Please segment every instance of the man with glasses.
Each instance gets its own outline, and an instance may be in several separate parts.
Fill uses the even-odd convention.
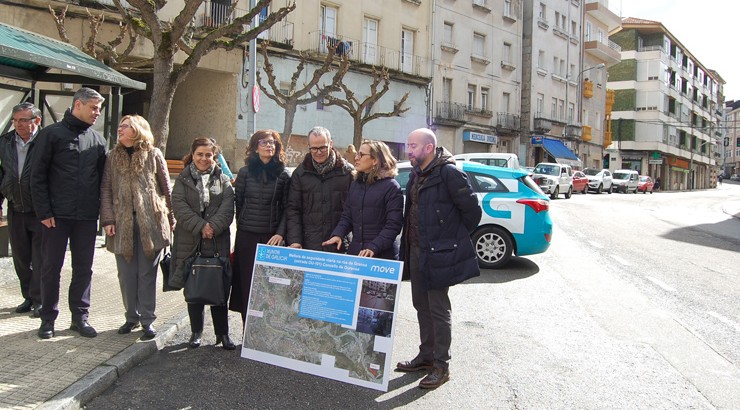
[[[34,317],[39,317],[41,305],[40,275],[41,271],[41,237],[42,225],[35,215],[31,194],[31,162],[41,119],[41,111],[31,103],[26,102],[14,106],[12,110],[12,119],[14,130],[0,136],[0,216],[2,216],[2,203],[4,198],[8,200],[7,220],[15,270],[20,282],[21,292],[24,301],[15,309],[15,313],[25,313],[33,310]]]
[[[465,174],[455,166],[455,161],[445,148],[437,146],[436,136],[430,129],[422,128],[411,132],[408,137],[406,150],[413,169],[406,190],[405,216],[401,247],[401,258],[404,262],[404,277],[410,276],[412,292],[412,301],[417,313],[420,331],[419,353],[414,359],[398,363],[396,370],[405,372],[430,371],[420,382],[419,387],[425,389],[435,389],[450,379],[448,363],[451,358],[451,340],[452,334],[451,305],[448,293],[449,287],[480,274],[477,260],[470,234],[479,224],[482,213],[477,199]]]
[[[88,322],[92,268],[100,205],[100,186],[106,158],[106,143],[102,136],[91,127],[100,116],[104,98],[97,92],[89,88],[82,88],[74,94],[71,108],[67,109],[62,120],[40,131],[31,170],[32,195],[36,215],[43,225],[42,232],[42,246],[45,252],[41,275],[42,292],[41,325],[38,332],[39,338],[46,339],[54,337],[54,325],[59,313],[58,307],[61,269],[63,265],[68,242],[72,258],[72,274],[68,300],[72,321],[70,329],[85,337],[94,337],[98,334]]]
[[[287,243],[290,247],[332,252],[338,252],[336,245],[322,246],[322,242],[329,239],[341,216],[345,199],[351,183],[353,168],[333,146],[330,131],[323,127],[315,127],[308,132],[308,145],[309,151],[304,160],[294,171],[292,175],[287,208]],[[345,252],[347,240],[339,251]]]

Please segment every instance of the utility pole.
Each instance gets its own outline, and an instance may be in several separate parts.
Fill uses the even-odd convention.
[[[252,97],[253,91],[257,85],[256,82],[256,62],[258,54],[257,49],[257,40],[256,37],[249,40],[249,57],[248,61],[249,65],[248,72],[248,84],[252,85],[252,90],[248,89],[247,94],[248,106],[251,106],[251,109],[247,109],[247,124],[249,136],[250,138],[257,129],[256,122],[257,113],[255,112],[254,101]],[[257,27],[261,13],[257,13],[254,18],[251,24],[251,28]],[[254,9],[256,6],[256,0],[249,0],[250,10]]]

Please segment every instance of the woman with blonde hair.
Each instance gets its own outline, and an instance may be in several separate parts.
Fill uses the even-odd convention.
[[[324,246],[334,245],[340,248],[343,239],[350,231],[353,235],[348,250],[348,254],[389,259],[399,259],[399,245],[396,238],[400,232],[403,224],[403,195],[399,184],[394,178],[397,174],[397,163],[386,143],[365,139],[355,155],[355,178],[350,187],[341,218],[330,239],[323,243]]]
[[[160,150],[153,145],[154,139],[148,122],[143,117],[136,115],[126,115],[121,119],[118,129],[118,144],[108,153],[101,185],[101,201],[100,220],[107,236],[107,249],[115,254],[119,281],[125,312],[125,322],[118,330],[118,334],[127,334],[141,325],[145,340],[157,336],[152,324],[155,319],[156,283],[158,265],[163,249],[170,244],[171,230],[175,223],[171,202],[171,187],[165,159]]]

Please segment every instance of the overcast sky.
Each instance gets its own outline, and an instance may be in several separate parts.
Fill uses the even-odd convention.
[[[659,21],[669,31],[706,67],[717,71],[725,81],[724,94],[726,101],[740,99],[740,41],[736,34],[740,28],[740,0],[609,0],[609,8],[623,17],[633,17]]]

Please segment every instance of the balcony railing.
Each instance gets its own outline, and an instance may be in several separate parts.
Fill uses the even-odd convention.
[[[438,122],[454,122],[465,123],[465,115],[466,105],[456,103],[441,101],[436,103],[436,112],[435,120]]]
[[[545,133],[549,132],[552,128],[552,121],[544,116],[540,113],[536,113],[534,119],[533,126],[533,130],[536,132]]]
[[[416,76],[431,78],[431,67],[428,59],[385,47],[372,43],[359,41],[349,37],[333,34],[329,34],[322,31],[309,32],[310,40],[310,51],[322,54],[328,53],[329,47],[337,47],[336,55],[341,56],[346,55],[350,61],[375,66],[383,67]]]
[[[212,1],[204,1],[196,14],[195,23],[198,27],[215,28],[219,26],[233,22],[235,18],[247,14],[249,10],[237,8],[230,12],[230,6],[225,4]],[[266,31],[260,34],[258,38],[268,40],[272,43],[284,44],[289,46],[293,46],[294,32],[294,27],[293,23],[283,21],[279,21],[272,26]],[[266,19],[266,16],[260,16],[259,25]]]
[[[507,113],[498,113],[497,118],[496,127],[498,132],[516,132],[520,130],[520,116],[518,115]]]

